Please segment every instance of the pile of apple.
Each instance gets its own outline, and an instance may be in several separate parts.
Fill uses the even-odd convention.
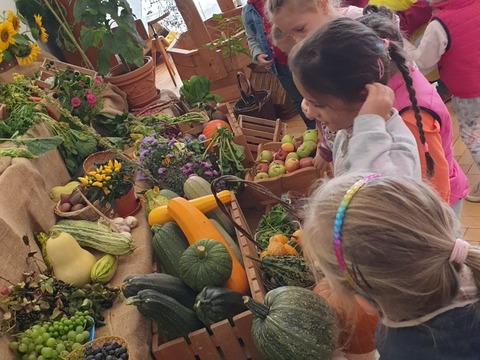
[[[284,135],[281,141],[282,144],[279,150],[275,152],[268,150],[263,150],[259,155],[256,164],[256,174],[253,180],[258,180],[272,178],[287,173],[291,173],[299,169],[313,166],[313,158],[317,149],[318,135],[317,130],[306,130],[301,137],[297,139],[291,135]]]

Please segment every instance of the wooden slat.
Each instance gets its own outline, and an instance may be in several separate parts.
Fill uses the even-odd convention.
[[[244,128],[245,129],[242,129],[247,139],[247,142],[255,143],[257,144],[261,143],[270,142],[272,141],[273,135],[272,133],[257,131]]]
[[[244,350],[248,352],[246,354],[248,359],[255,360],[261,360],[262,356],[258,352],[251,335],[251,331],[253,316],[249,310],[240,314],[236,315],[233,319],[235,326],[233,329],[237,337],[242,339],[245,345]]]
[[[211,329],[218,345],[222,351],[226,359],[231,360],[245,360],[246,358],[243,353],[242,348],[235,334],[232,329],[228,320],[224,320],[219,322],[212,325]]]
[[[152,349],[156,360],[180,360],[178,359],[187,360],[196,360],[184,338],[179,338],[160,345],[156,349],[154,348]],[[152,340],[154,344],[158,344],[158,335],[154,335]]]
[[[261,119],[263,118],[254,117],[246,115],[240,115],[239,118],[239,122],[242,127],[242,125],[243,122],[248,122],[258,124],[262,124],[268,126],[276,126],[274,125],[276,121],[277,120]]]
[[[255,130],[265,132],[272,134],[273,134],[274,130],[275,130],[275,126],[265,126],[260,124],[250,123],[243,123],[243,128],[246,129]]]
[[[194,332],[190,334],[189,338],[191,342],[190,347],[195,354],[202,360],[222,360],[217,351],[216,346],[213,342],[210,335],[205,328]]]

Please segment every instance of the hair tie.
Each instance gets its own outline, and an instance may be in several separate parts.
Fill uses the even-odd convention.
[[[425,153],[429,152],[429,148],[428,143],[424,143],[423,145],[423,149]]]
[[[350,188],[346,193],[343,198],[338,208],[335,218],[334,222],[333,243],[334,250],[337,262],[340,272],[344,275],[353,288],[358,289],[358,287],[348,273],[343,254],[342,245],[342,231],[343,223],[346,211],[349,204],[355,194],[368,182],[381,176],[380,174],[371,174],[359,180],[354,184]]]
[[[382,39],[384,43],[386,49],[388,49],[390,45],[390,40],[386,38]]]
[[[378,57],[377,62],[379,73],[379,79],[380,81],[383,77],[385,73],[385,70],[383,62],[380,57],[379,59]]]
[[[462,264],[464,263],[467,257],[470,246],[470,244],[466,241],[462,239],[459,238],[455,239],[455,240],[453,249],[449,258],[449,262],[453,263]]]

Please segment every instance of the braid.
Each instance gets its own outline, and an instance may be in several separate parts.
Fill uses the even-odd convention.
[[[412,110],[413,109],[417,127],[419,132],[419,137],[424,150],[427,168],[427,174],[428,178],[432,177],[434,173],[434,161],[428,149],[428,144],[426,144],[426,140],[422,122],[422,118],[416,97],[416,93],[413,87],[413,82],[409,72],[408,66],[406,65],[406,61],[404,57],[401,53],[397,45],[391,42],[390,51],[390,56],[396,64],[404,79],[412,106]]]

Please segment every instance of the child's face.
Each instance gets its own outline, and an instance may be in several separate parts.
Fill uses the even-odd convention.
[[[294,76],[294,81],[299,91],[304,98],[302,104],[305,114],[309,118],[319,120],[331,131],[336,131],[352,127],[354,118],[357,116],[362,104],[360,103],[351,103],[330,95],[318,95],[309,93]]]
[[[321,0],[318,1],[313,9],[303,8],[295,4],[295,1],[291,1],[279,9],[275,15],[274,20],[275,25],[279,27],[285,34],[290,34],[296,42],[298,42],[305,38],[308,34],[323,26],[332,19],[331,15],[328,11],[329,7],[321,4]]]

